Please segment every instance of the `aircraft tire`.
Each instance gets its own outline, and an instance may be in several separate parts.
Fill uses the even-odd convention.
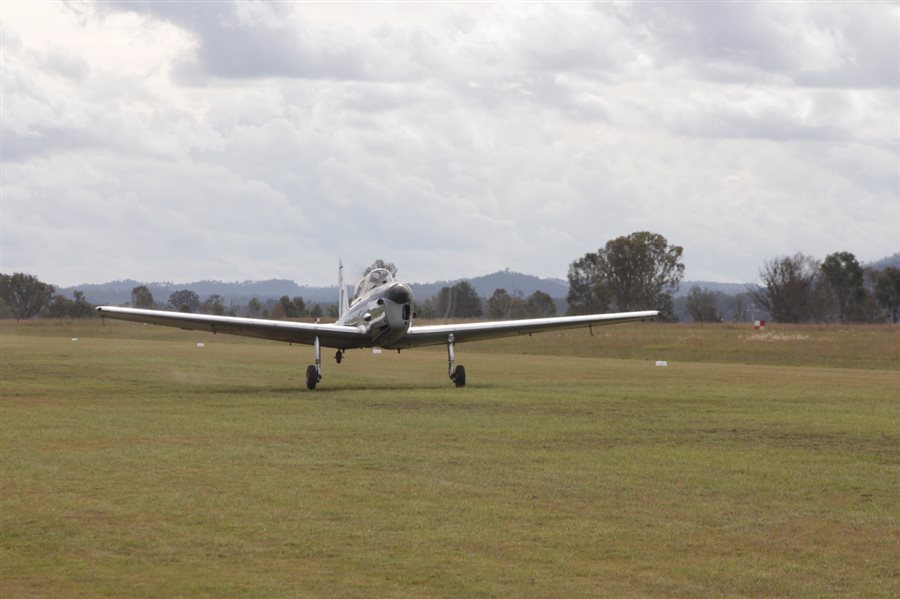
[[[453,380],[456,387],[460,388],[465,386],[466,382],[466,374],[464,366],[460,365],[455,368]]]
[[[310,365],[307,369],[306,376],[308,389],[312,390],[315,389],[319,379],[317,369],[315,365]]]

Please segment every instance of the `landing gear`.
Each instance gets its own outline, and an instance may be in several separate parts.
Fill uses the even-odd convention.
[[[320,379],[320,376],[315,365],[310,365],[307,369],[306,376],[308,389],[313,390],[316,386]]]
[[[344,350],[339,349],[336,353],[335,356],[335,360],[337,364],[341,363],[343,359]]]
[[[317,336],[314,343],[315,359],[315,365],[308,366],[306,374],[308,389],[313,390],[322,378],[321,357],[321,348],[319,340]]]
[[[465,369],[462,365],[456,366],[454,348],[455,338],[452,332],[448,337],[447,345],[448,351],[448,371],[449,377],[454,383],[457,388],[464,387],[466,383],[466,376]]]
[[[450,377],[454,383],[456,387],[464,387],[466,383],[466,374],[464,366],[460,365],[455,368],[453,373]]]

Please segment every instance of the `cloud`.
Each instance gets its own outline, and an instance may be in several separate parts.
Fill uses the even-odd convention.
[[[352,4],[120,2],[83,5],[24,4],[5,6],[2,33],[3,269],[29,270],[59,285],[128,277],[151,280],[292,278],[309,283],[331,283],[338,254],[364,265],[379,257],[393,261],[413,280],[449,279],[505,267],[546,276],[564,276],[569,262],[616,236],[639,230],[656,230],[685,248],[689,277],[743,281],[754,277],[759,263],[777,253],[851,251],[868,260],[895,252],[898,147],[897,11],[884,5],[630,4]]]

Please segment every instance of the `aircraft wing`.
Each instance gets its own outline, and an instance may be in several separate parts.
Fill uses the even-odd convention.
[[[592,327],[646,320],[656,317],[659,311],[630,312],[530,319],[438,325],[412,326],[407,333],[394,347],[408,348],[447,343],[449,335],[453,334],[455,343],[530,334],[545,331]]]
[[[363,347],[368,337],[356,327],[331,324],[315,324],[186,313],[105,306],[95,308],[100,317],[175,327],[187,330],[200,330],[215,333],[229,334],[302,344],[313,344],[317,336],[322,346],[343,349]]]

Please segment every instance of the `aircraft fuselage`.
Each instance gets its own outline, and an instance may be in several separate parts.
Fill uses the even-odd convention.
[[[382,284],[375,286],[359,295],[335,324],[357,327],[368,335],[366,346],[377,346],[391,349],[406,335],[412,321],[412,291],[406,284],[394,281],[388,276]]]

